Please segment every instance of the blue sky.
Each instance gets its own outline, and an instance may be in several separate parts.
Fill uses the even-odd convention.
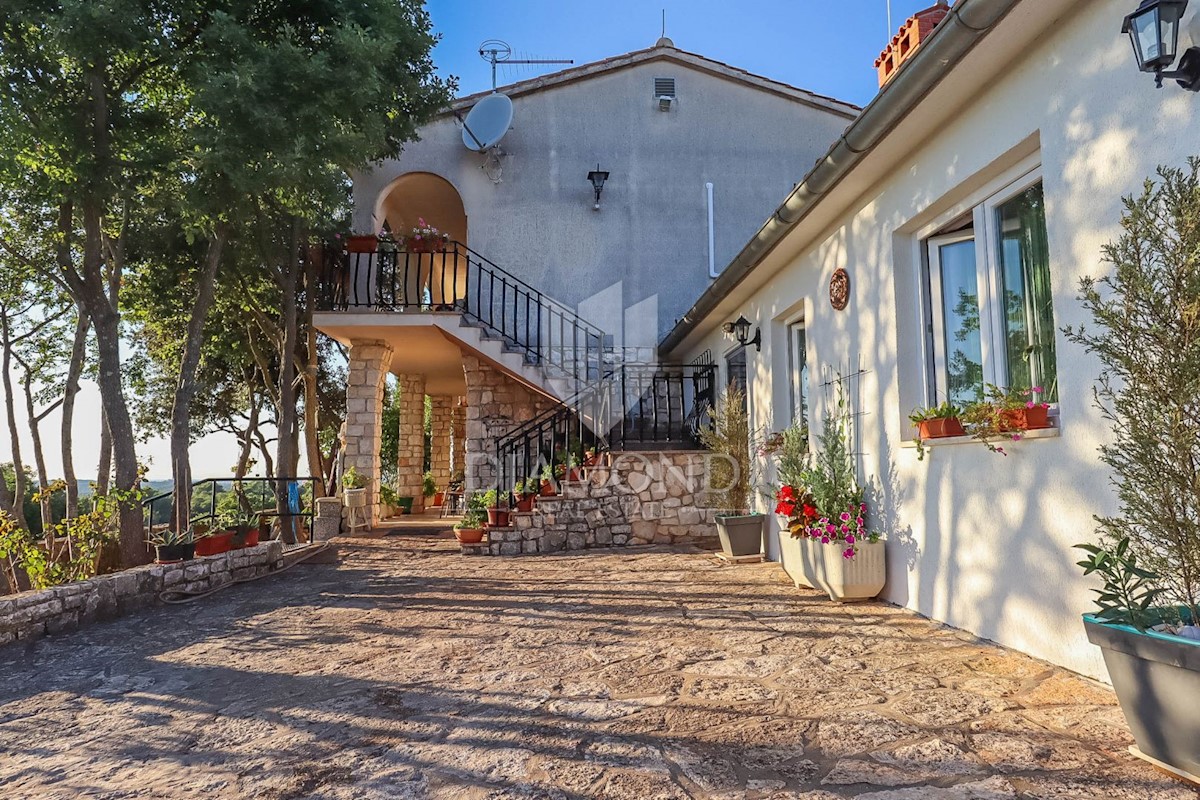
[[[863,106],[872,99],[878,90],[873,62],[888,38],[887,0],[626,0],[493,0],[426,0],[435,30],[443,36],[433,55],[440,74],[458,76],[461,95],[490,88],[490,67],[478,56],[478,46],[486,39],[502,39],[512,46],[514,57],[574,59],[577,65],[651,46],[660,35],[662,10],[666,9],[667,33],[677,47],[796,86]],[[892,0],[892,18],[896,28],[909,15],[933,4],[934,0]],[[563,67],[510,68],[497,76],[501,85]]]

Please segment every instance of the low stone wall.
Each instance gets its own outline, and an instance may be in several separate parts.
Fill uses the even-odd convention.
[[[653,544],[693,544],[704,547],[716,547],[715,509],[707,507],[706,491],[709,453],[695,451],[656,451],[607,454],[604,465],[587,469],[584,481],[563,483],[561,496],[540,498],[533,513],[514,513],[511,528],[490,530],[488,544],[463,548],[464,554],[513,555]]]
[[[152,564],[44,590],[30,591],[0,598],[0,646],[17,641],[33,640],[45,635],[68,631],[99,620],[117,617],[161,602],[158,597],[163,591],[202,592],[232,581],[265,574],[283,567],[282,544],[276,540],[252,547],[175,564]]]

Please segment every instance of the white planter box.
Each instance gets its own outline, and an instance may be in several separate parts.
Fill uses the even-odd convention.
[[[367,491],[364,487],[357,489],[343,489],[343,500],[346,507],[351,508],[364,508],[367,504]]]
[[[782,566],[797,587],[815,588],[813,581],[817,571],[815,565],[814,549],[811,540],[806,537],[802,538],[794,538],[787,529],[783,528],[780,534],[780,549]]]
[[[860,544],[857,555],[852,559],[845,559],[842,554],[846,547],[844,543],[822,544],[810,541],[809,545],[814,551],[816,572],[813,583],[818,588],[826,592],[832,601],[847,602],[868,600],[876,597],[883,588],[886,580],[885,545],[883,541]]]

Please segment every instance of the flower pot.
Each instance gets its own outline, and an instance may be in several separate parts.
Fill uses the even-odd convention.
[[[193,559],[195,555],[195,542],[188,542],[188,543],[172,545],[155,545],[156,559],[156,563],[162,564],[177,563],[184,561]]]
[[[508,527],[510,519],[510,511],[506,508],[501,508],[489,507],[487,510],[489,527]]]
[[[719,515],[715,518],[723,553],[732,557],[757,555],[763,552],[763,530],[765,519],[763,515]]]
[[[212,534],[196,540],[194,552],[198,556],[209,556],[216,555],[230,551],[235,531],[224,531],[224,532]]]
[[[546,497],[551,497],[556,496],[557,492],[553,481],[547,480],[543,480],[540,485],[540,495]]]
[[[1026,409],[1021,408],[1019,409],[1001,409],[996,412],[997,417],[998,431],[1007,433],[1027,430]]]
[[[346,249],[348,253],[374,253],[378,248],[378,238],[374,235],[352,235],[347,238]]]
[[[1035,405],[1034,407],[1025,409],[1025,421],[1027,429],[1042,429],[1052,427],[1049,418],[1049,409],[1040,405]]]
[[[886,581],[885,545],[883,541],[872,543],[859,542],[857,554],[849,560],[842,553],[849,547],[843,542],[831,542],[826,545],[812,540],[811,545],[814,551],[814,585],[828,594],[831,600],[838,602],[852,602],[873,599],[882,591]]]
[[[260,531],[258,527],[253,527],[243,526],[233,533],[231,544],[231,549],[242,549],[254,546],[258,544],[260,537]]]
[[[345,506],[349,508],[362,508],[366,506],[367,502],[367,494],[365,488],[357,488],[353,489],[343,489],[343,501]]]
[[[535,499],[535,495],[531,494],[523,494],[518,497],[516,504],[516,511],[523,513],[527,513],[533,510]]]
[[[444,252],[447,244],[446,240],[437,237],[433,238],[422,238],[408,237],[404,241],[406,251],[410,253],[437,253]]]
[[[923,440],[967,435],[960,420],[956,417],[925,420],[918,424],[918,437]]]
[[[483,529],[476,528],[470,529],[464,528],[462,529],[455,529],[454,533],[458,541],[463,544],[476,544],[482,541],[484,533]]]
[[[812,540],[808,536],[798,537],[792,536],[785,526],[780,538],[780,546],[782,566],[797,587],[816,588],[814,583],[817,573],[816,561],[817,553]]]
[[[411,514],[414,501],[414,497],[398,497],[396,506],[399,510],[399,514],[404,515]]]
[[[445,493],[440,491],[433,494],[432,499],[432,506],[436,507],[440,507],[444,505]]]
[[[1105,663],[1120,705],[1137,745],[1136,755],[1146,756],[1183,773],[1195,781],[1200,781],[1200,718],[1195,701],[1200,695],[1200,642],[1151,631],[1141,633],[1131,626],[1107,624],[1088,614],[1083,619],[1089,641],[1101,647]]]

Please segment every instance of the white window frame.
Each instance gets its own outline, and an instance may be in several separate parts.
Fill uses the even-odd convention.
[[[811,409],[812,399],[811,386],[805,386],[804,376],[796,355],[802,351],[805,367],[811,363],[808,352],[808,338],[806,318],[802,315],[786,323],[788,342],[788,360],[789,392],[791,403],[791,419],[793,424],[798,423],[811,430]],[[799,419],[800,402],[800,394],[802,390],[808,401],[805,406],[803,419]],[[803,337],[803,349],[799,346]]]
[[[1008,365],[1006,359],[997,356],[1006,352],[1004,325],[1003,283],[1000,267],[998,209],[1005,203],[1044,180],[1039,153],[1023,160],[954,205],[914,234],[914,264],[920,265],[923,280],[919,281],[925,360],[925,384],[926,404],[932,405],[946,399],[945,370],[945,343],[941,302],[940,268],[934,250],[935,245],[974,239],[976,243],[976,262],[980,309],[980,335],[984,381],[1006,387],[1008,380]],[[969,214],[973,217],[973,230],[940,235],[942,229]]]

